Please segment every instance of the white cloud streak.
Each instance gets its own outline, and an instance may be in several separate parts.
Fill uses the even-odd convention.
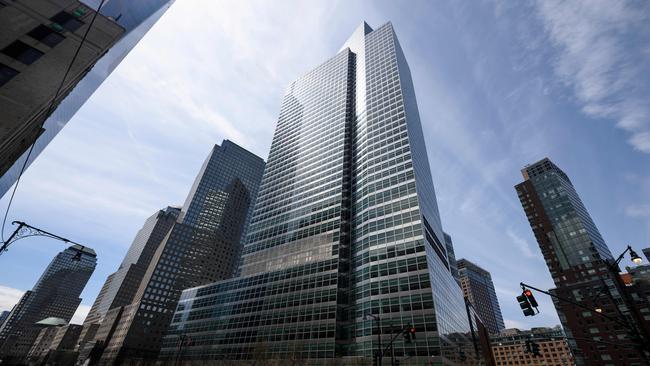
[[[17,303],[25,292],[21,290],[6,286],[0,285],[0,311],[11,310],[16,303]]]
[[[650,21],[650,7],[647,2],[592,0],[563,1],[559,0],[539,0],[537,4],[538,14],[542,21],[550,41],[557,50],[556,61],[554,65],[555,73],[561,82],[571,88],[583,112],[590,117],[616,120],[618,127],[630,133],[628,141],[636,150],[650,154],[650,89],[647,82],[648,78],[650,55],[647,50],[650,45],[650,38],[647,26]],[[630,47],[630,42],[638,43],[638,47]]]
[[[508,229],[506,232],[507,235],[523,255],[528,258],[532,258],[539,257],[539,253],[535,252],[530,244],[524,239],[519,236],[512,230]]]

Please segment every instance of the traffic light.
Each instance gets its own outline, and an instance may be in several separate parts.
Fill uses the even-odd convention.
[[[531,345],[531,341],[530,340],[526,340],[525,343],[525,353],[531,353],[532,351]]]
[[[531,351],[534,357],[537,357],[542,356],[539,349],[539,345],[535,342],[534,341],[530,341]]]
[[[535,357],[543,356],[541,355],[539,346],[535,341],[531,340],[526,340],[525,343],[525,352],[528,353],[533,353],[531,354]]]
[[[536,308],[538,307],[538,303],[537,302],[533,295],[532,291],[528,289],[527,289],[523,291],[523,293],[532,307]]]
[[[523,294],[522,292],[522,295],[516,297],[517,300],[525,316],[534,316],[535,312],[532,307],[530,302],[529,302],[528,298],[525,294],[525,290]]]
[[[414,338],[415,340],[416,336],[416,328],[410,325],[409,325],[404,329],[403,334],[403,336],[406,344],[407,343],[411,343]]]

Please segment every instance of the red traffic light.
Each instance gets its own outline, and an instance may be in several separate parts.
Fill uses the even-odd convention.
[[[532,296],[532,291],[528,290],[526,290],[525,289],[524,294],[528,297]]]
[[[416,329],[413,327],[409,329],[409,332],[413,334],[417,333],[416,332]]]

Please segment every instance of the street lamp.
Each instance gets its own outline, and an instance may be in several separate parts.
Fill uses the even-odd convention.
[[[628,247],[628,251],[629,249],[631,259],[633,263],[638,265],[642,263],[643,261],[643,260],[629,245]]]

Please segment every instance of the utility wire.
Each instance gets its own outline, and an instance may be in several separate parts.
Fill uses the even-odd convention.
[[[101,1],[90,22],[88,27],[85,32],[80,43],[75,52],[71,60],[52,100],[45,114],[45,118],[38,129],[42,129],[45,122],[46,122],[52,112],[57,99],[74,64],[79,54],[81,49],[87,38],[88,34],[94,23],[105,1],[106,0],[101,0]],[[22,176],[25,170],[38,138],[36,136],[29,149],[27,155],[23,163],[19,174],[11,194],[4,216],[0,233],[0,237],[4,243],[5,241],[4,234],[7,217],[13,202],[14,197]]]

